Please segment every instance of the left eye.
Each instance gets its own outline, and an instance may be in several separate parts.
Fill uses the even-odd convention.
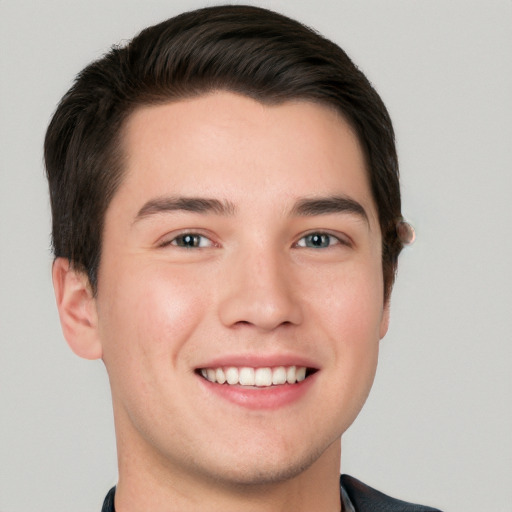
[[[176,246],[186,248],[199,248],[210,247],[213,243],[208,238],[199,234],[190,233],[187,233],[176,236],[169,244]]]
[[[296,245],[300,247],[315,248],[326,248],[336,244],[340,243],[339,239],[331,235],[324,233],[311,233],[301,238]]]

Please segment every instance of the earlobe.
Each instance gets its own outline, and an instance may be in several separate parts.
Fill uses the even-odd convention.
[[[98,333],[96,304],[87,275],[82,272],[74,270],[66,258],[57,258],[54,262],[52,270],[53,283],[63,334],[71,349],[79,356],[88,359],[98,359],[102,357],[102,348]]]
[[[387,332],[389,327],[390,315],[390,303],[389,299],[385,302],[380,326],[380,339],[384,338]]]

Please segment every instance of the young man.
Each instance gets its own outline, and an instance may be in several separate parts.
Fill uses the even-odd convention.
[[[434,510],[391,499],[347,476],[338,477],[342,435],[357,416],[370,390],[377,362],[379,341],[387,331],[391,288],[406,225],[402,223],[396,154],[391,121],[379,96],[340,48],[289,18],[255,7],[225,6],[190,12],[145,30],[130,43],[87,67],[61,102],[47,131],[45,154],[52,203],[54,259],[53,278],[63,332],[72,349],[81,357],[104,360],[111,384],[118,449],[119,483],[105,499],[103,511],[297,511]]]

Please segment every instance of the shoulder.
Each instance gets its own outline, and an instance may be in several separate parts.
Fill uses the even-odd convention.
[[[370,487],[358,480],[348,475],[341,475],[340,480],[341,486],[345,491],[354,506],[356,512],[372,512],[376,511],[383,512],[440,512],[439,510],[429,507],[410,503],[392,498]]]
[[[102,509],[102,512],[115,512],[114,502],[116,487],[113,487],[108,493],[104,501]]]

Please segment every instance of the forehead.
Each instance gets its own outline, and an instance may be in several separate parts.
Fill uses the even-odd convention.
[[[117,195],[129,193],[133,202],[138,204],[144,198],[166,194],[211,197],[243,202],[257,193],[282,203],[304,196],[350,195],[367,204],[370,215],[374,213],[364,156],[357,137],[351,127],[338,112],[326,106],[308,101],[290,101],[275,105],[266,105],[244,96],[226,92],[217,92],[164,105],[139,107],[128,119],[124,127],[122,142],[125,166],[124,180]]]

